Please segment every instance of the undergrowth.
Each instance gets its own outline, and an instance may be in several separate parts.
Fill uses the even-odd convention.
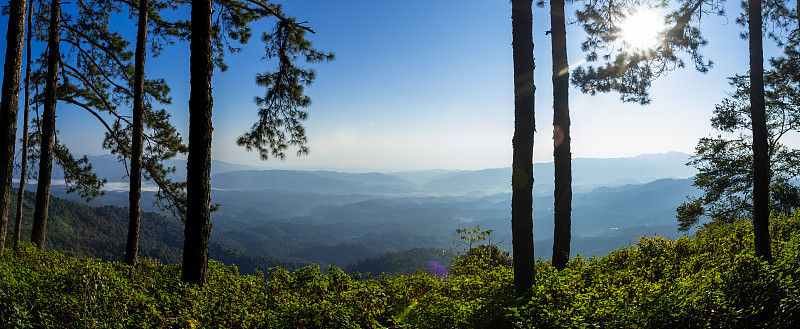
[[[291,272],[277,268],[256,276],[239,275],[236,267],[210,262],[208,283],[201,287],[180,282],[180,265],[168,265],[152,259],[142,259],[135,268],[116,262],[102,262],[88,258],[77,258],[55,252],[42,252],[29,245],[15,251],[7,250],[0,258],[0,328],[492,328],[709,328],[800,327],[800,213],[772,217],[771,222],[773,265],[761,261],[754,254],[752,228],[747,221],[709,226],[690,237],[672,240],[661,237],[642,237],[634,244],[599,258],[573,258],[565,270],[557,271],[547,262],[536,263],[536,284],[524,299],[513,296],[513,272],[509,267],[482,260],[456,262],[448,277],[419,272],[412,275],[369,277],[345,273],[334,266],[323,270],[313,265]]]

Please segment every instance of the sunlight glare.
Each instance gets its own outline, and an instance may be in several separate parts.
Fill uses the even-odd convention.
[[[620,26],[622,39],[627,46],[636,49],[646,49],[656,46],[658,41],[658,34],[664,27],[664,19],[660,13],[653,8],[642,8],[637,11],[632,13]]]

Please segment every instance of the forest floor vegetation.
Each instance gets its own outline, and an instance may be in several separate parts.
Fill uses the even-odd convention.
[[[456,261],[446,277],[419,272],[412,275],[372,276],[346,273],[333,265],[324,270],[312,265],[292,272],[277,267],[258,275],[240,275],[236,267],[211,261],[207,283],[202,287],[180,281],[180,265],[164,264],[157,260],[141,259],[136,267],[54,252],[42,252],[30,245],[4,252],[0,260],[0,328],[448,328],[800,328],[800,211],[791,215],[775,215],[770,219],[774,264],[763,263],[753,252],[752,224],[747,221],[708,225],[691,236],[673,240],[661,237],[641,237],[634,245],[616,250],[601,258],[574,257],[563,271],[558,271],[547,261],[537,261],[535,285],[526,297],[516,298],[513,292],[513,271],[507,266],[473,256]]]

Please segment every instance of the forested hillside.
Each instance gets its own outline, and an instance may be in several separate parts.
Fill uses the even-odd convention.
[[[93,207],[53,197],[49,208],[48,235],[46,249],[70,254],[78,257],[85,256],[106,261],[120,261],[125,251],[128,214],[127,208],[112,206]],[[178,221],[155,213],[145,212],[142,216],[140,251],[140,257],[157,259],[170,264],[181,263],[183,240],[183,225]],[[253,274],[256,269],[264,271],[276,265],[287,269],[295,269],[311,263],[297,259],[275,259],[251,255],[218,242],[211,242],[210,258],[229,264],[236,264],[242,273]],[[32,210],[35,198],[33,193],[26,192],[23,207],[23,224],[22,231],[24,236],[30,236]]]

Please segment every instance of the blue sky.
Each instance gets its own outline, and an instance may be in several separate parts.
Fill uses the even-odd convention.
[[[306,91],[313,100],[306,125],[311,155],[298,158],[291,151],[286,160],[260,161],[257,153],[248,153],[234,141],[257,120],[253,97],[264,92],[254,84],[255,74],[273,68],[275,63],[261,61],[263,46],[255,36],[242,53],[227,55],[228,72],[214,72],[214,115],[213,158],[223,161],[285,169],[401,170],[414,169],[475,169],[510,166],[513,125],[513,84],[510,6],[508,1],[465,0],[349,1],[304,0],[284,3],[284,12],[306,22],[318,33],[310,37],[318,49],[334,52],[337,58],[334,62],[315,64],[318,80]],[[573,157],[623,157],[672,151],[692,153],[698,139],[712,133],[709,122],[713,108],[730,90],[725,77],[746,72],[748,63],[747,42],[737,37],[741,29],[734,21],[740,10],[736,1],[729,1],[729,18],[707,17],[702,28],[710,43],[702,52],[717,64],[707,75],[688,69],[677,70],[655,82],[651,89],[653,103],[647,106],[620,103],[616,94],[589,96],[570,88]],[[550,29],[549,6],[534,9],[536,112],[535,162],[552,162],[552,101],[550,37],[543,32]],[[148,59],[148,77],[165,77],[172,88],[173,104],[167,107],[185,138],[188,130],[189,45],[178,43],[165,50],[161,57]],[[59,105],[57,123],[61,138],[76,154],[104,154],[100,146],[103,131],[90,116],[74,108]],[[568,26],[569,62],[576,66],[584,58],[579,46],[584,36],[577,25]],[[255,32],[271,28],[271,20],[254,25]],[[132,31],[136,24],[132,21],[119,23]],[[566,9],[574,17],[575,4]],[[4,16],[0,28],[8,27]]]

